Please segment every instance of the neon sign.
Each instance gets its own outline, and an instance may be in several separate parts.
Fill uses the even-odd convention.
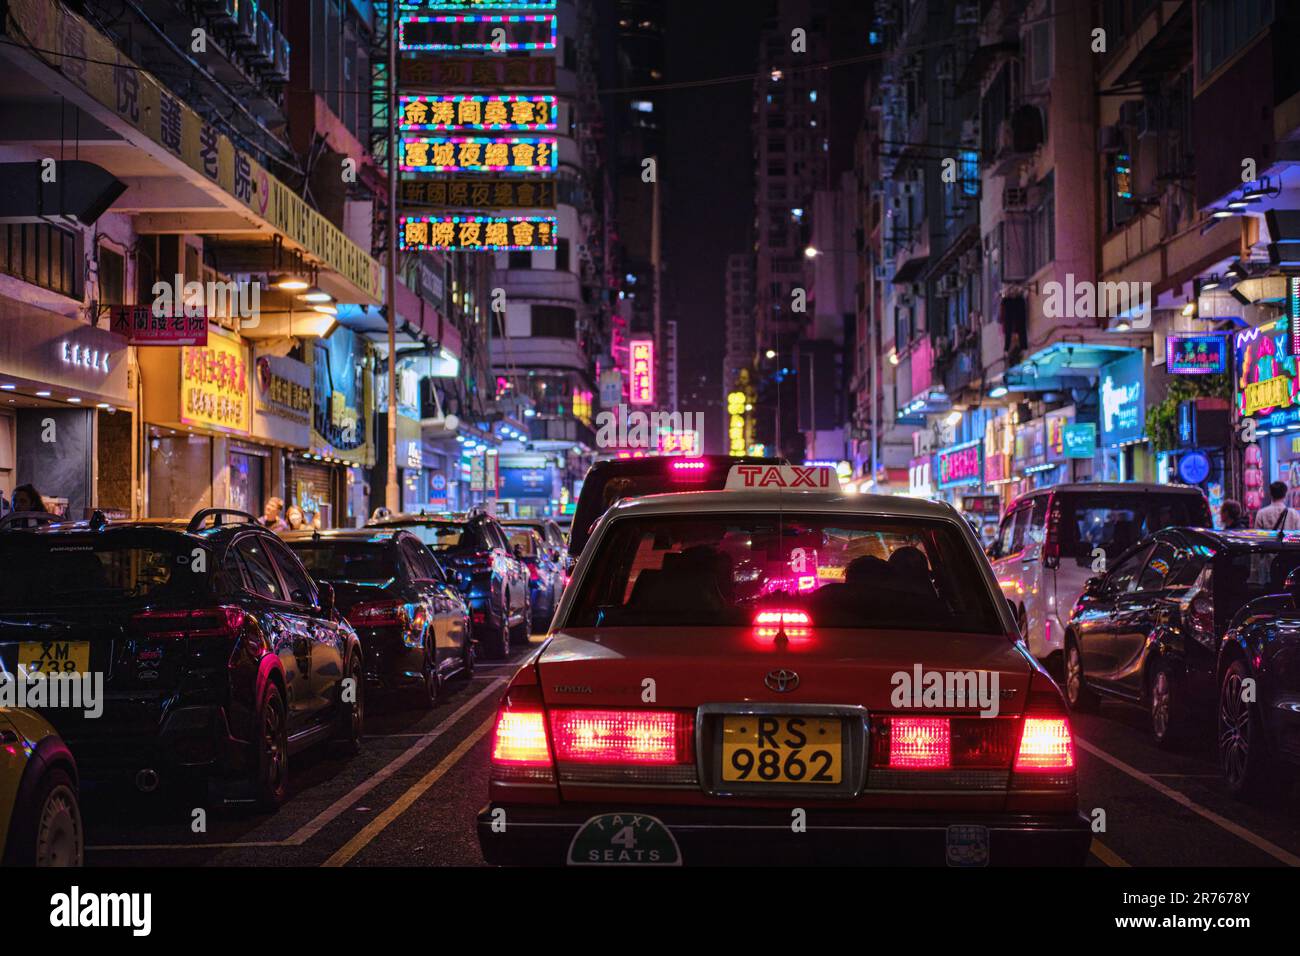
[[[557,43],[557,19],[555,15],[470,15],[421,16],[411,15],[401,17],[398,22],[398,43],[401,51],[465,51],[478,50],[499,53],[512,51],[555,50]],[[505,39],[497,40],[493,34],[499,29],[505,32]]]
[[[938,479],[938,487],[942,489],[961,485],[978,484],[982,476],[981,442],[976,440],[942,450],[937,453]]]
[[[1219,374],[1227,371],[1227,341],[1222,335],[1171,335],[1166,338],[1166,374],[1194,375],[1199,374]]]
[[[490,251],[551,250],[556,247],[557,221],[554,217],[431,216],[419,217],[399,217],[399,240],[401,249],[412,251]]]
[[[1277,412],[1289,412],[1297,403],[1296,357],[1288,352],[1289,327],[1286,320],[1282,319],[1238,332],[1235,337],[1236,404],[1239,415],[1271,421]]]
[[[400,145],[399,164],[402,171],[434,173],[450,172],[553,172],[556,168],[556,140],[509,137],[419,137],[403,139]]]
[[[644,339],[635,339],[630,341],[629,350],[630,374],[630,403],[636,405],[652,404],[654,400],[654,344],[652,340]]]
[[[403,96],[400,101],[400,130],[417,132],[426,131],[487,130],[492,131],[543,132],[556,130],[555,96],[546,95],[461,95]]]

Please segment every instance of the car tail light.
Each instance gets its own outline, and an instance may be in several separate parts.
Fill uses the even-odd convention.
[[[355,627],[405,626],[409,619],[405,605],[397,601],[381,601],[358,604],[352,607],[345,615],[346,619]]]
[[[556,761],[570,763],[634,765],[645,764],[693,764],[693,718],[689,714],[673,711],[574,709],[558,709],[551,712],[550,725]]]
[[[1052,492],[1050,496],[1048,520],[1045,539],[1042,551],[1044,565],[1049,568],[1059,568],[1061,545],[1062,497]]]
[[[703,481],[708,479],[708,465],[706,461],[698,459],[676,459],[671,462],[669,468],[671,477],[676,481],[682,483]]]
[[[225,605],[210,608],[173,610],[150,610],[134,614],[131,619],[131,631],[138,636],[153,639],[207,638],[214,637],[239,638],[247,615],[241,608]]]
[[[1024,721],[1020,745],[1017,754],[1015,768],[1016,773],[1071,770],[1075,767],[1073,741],[1067,717],[1027,717]]]
[[[812,623],[811,618],[806,610],[800,609],[769,608],[761,610],[755,616],[754,625],[762,627],[775,627],[782,626],[809,627]]]
[[[501,702],[495,724],[492,749],[493,780],[554,783],[554,773],[546,726],[546,718],[539,691],[535,686],[511,687]]]
[[[893,718],[889,742],[888,765],[892,768],[932,769],[937,768],[947,768],[951,766],[951,725],[947,718],[905,718]]]

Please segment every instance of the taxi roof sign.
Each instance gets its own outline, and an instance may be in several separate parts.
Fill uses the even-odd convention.
[[[833,467],[816,465],[808,466],[786,465],[741,464],[730,467],[725,486],[726,491],[796,490],[838,494],[841,490],[838,475]]]

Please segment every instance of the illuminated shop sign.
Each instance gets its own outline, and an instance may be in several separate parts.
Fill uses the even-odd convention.
[[[1101,441],[1110,446],[1141,440],[1145,427],[1144,382],[1145,370],[1143,352],[1137,351],[1102,367],[1099,387],[1101,410]]]
[[[1221,335],[1171,335],[1166,338],[1166,374],[1192,375],[1197,374],[1219,374],[1227,371],[1228,361],[1227,356],[1228,348],[1227,339]]]
[[[654,344],[652,340],[636,339],[630,341],[629,352],[630,391],[629,396],[630,403],[636,405],[652,404],[654,400]]]
[[[479,210],[488,209],[550,209],[556,206],[556,183],[554,179],[536,180],[504,179],[453,179],[437,180],[403,181],[399,183],[399,204],[408,207],[450,208]]]
[[[398,45],[402,51],[488,51],[496,53],[515,51],[554,51],[557,44],[557,17],[549,14],[472,15],[401,16],[398,21]]]
[[[108,351],[84,346],[66,339],[59,341],[59,355],[63,364],[93,371],[105,375],[109,374],[111,370],[109,365],[110,355]]]
[[[1046,443],[1046,460],[1050,463],[1060,463],[1067,459],[1065,444],[1065,430],[1068,425],[1073,422],[1075,411],[1073,407],[1048,413],[1045,417]]]
[[[982,442],[972,441],[939,451],[936,456],[938,479],[938,487],[942,489],[962,485],[979,484],[983,473],[981,452]]]
[[[181,347],[181,421],[188,425],[196,425],[221,431],[245,434],[250,431],[250,401],[248,367],[244,346],[239,342],[221,335],[212,334],[205,347]]]
[[[413,58],[400,60],[399,69],[400,86],[405,89],[426,89],[439,92],[455,89],[548,89],[556,86],[556,62],[554,57],[529,56],[525,57],[463,57]]]
[[[500,216],[454,216],[399,217],[399,237],[401,249],[412,251],[482,251],[553,250],[556,246],[557,221],[554,217]]]
[[[403,96],[400,100],[400,129],[409,132],[433,132],[467,130],[482,130],[508,132],[543,132],[556,130],[556,97],[549,95],[488,95],[459,94],[455,95]]]
[[[1016,427],[1014,451],[1014,466],[1018,469],[1030,469],[1046,464],[1046,435],[1043,419],[1037,419]]]
[[[1289,275],[1287,279],[1287,316],[1290,324],[1292,344],[1291,355],[1300,355],[1300,275]]]
[[[746,452],[747,427],[746,416],[746,407],[748,403],[748,398],[745,392],[737,390],[728,394],[728,430],[729,454],[742,457]]]
[[[1091,459],[1095,454],[1097,446],[1097,429],[1095,423],[1070,423],[1064,426],[1062,434],[1066,458]]]
[[[556,140],[513,137],[470,137],[423,137],[402,139],[400,146],[399,163],[401,171],[419,173],[467,172],[478,173],[525,172],[554,172],[556,168]]]
[[[187,316],[155,315],[151,304],[112,306],[110,312],[110,327],[113,332],[125,337],[129,345],[140,347],[190,345],[201,346],[207,343],[208,318],[203,313]]]
[[[987,423],[985,434],[985,454],[984,477],[986,484],[991,485],[1006,483],[1012,479],[1011,465],[1014,431],[1008,414],[1001,414]]]
[[[1296,374],[1296,357],[1288,351],[1289,325],[1287,319],[1280,319],[1257,327],[1239,331],[1234,338],[1235,353],[1234,368],[1238,414],[1244,417],[1256,417],[1262,422],[1278,417],[1281,425],[1295,409],[1297,381]]]

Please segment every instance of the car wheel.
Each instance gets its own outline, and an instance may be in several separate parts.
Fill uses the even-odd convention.
[[[1067,637],[1065,653],[1065,692],[1069,709],[1083,712],[1096,711],[1098,702],[1095,694],[1088,688],[1083,669],[1080,651],[1076,640],[1072,635]]]
[[[488,635],[485,641],[487,655],[494,659],[505,659],[509,657],[511,648],[511,634],[507,619],[504,614],[501,615],[493,632]]]
[[[1173,749],[1185,740],[1188,720],[1184,682],[1167,661],[1157,661],[1151,674],[1148,692],[1151,728],[1156,744],[1162,748]]]
[[[6,864],[45,867],[80,867],[84,861],[84,835],[77,794],[70,773],[60,768],[55,768],[46,772],[38,783],[26,808],[18,808],[13,830],[14,844],[6,855]]]
[[[462,649],[462,676],[467,680],[472,678],[475,672],[477,653],[477,647],[468,618],[466,618],[463,627],[464,639]]]
[[[518,636],[521,643],[526,644],[530,638],[532,623],[532,607],[531,596],[525,602],[521,617]]]
[[[1246,663],[1237,659],[1230,664],[1224,676],[1219,695],[1218,750],[1220,768],[1230,793],[1239,799],[1254,800],[1262,798],[1269,790],[1275,772],[1265,748],[1261,715],[1257,704],[1243,700],[1243,684],[1250,676]]]
[[[339,696],[338,727],[335,740],[338,750],[345,754],[354,754],[359,752],[364,731],[365,703],[365,678],[361,662],[357,654],[352,654],[349,661],[345,678],[353,681],[354,699],[349,703],[342,699],[344,684],[339,682]]]
[[[287,716],[283,696],[276,685],[268,681],[264,687],[259,713],[257,746],[258,750],[257,775],[254,781],[257,805],[266,810],[274,810],[281,806],[287,797],[288,783],[288,749]]]
[[[441,679],[435,662],[426,651],[422,668],[423,682],[418,691],[420,707],[430,710],[435,708],[441,699]]]

